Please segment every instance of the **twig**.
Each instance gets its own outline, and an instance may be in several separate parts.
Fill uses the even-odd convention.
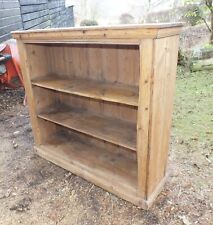
[[[210,33],[212,31],[210,27],[205,19],[206,18],[201,17],[202,21],[203,20],[207,27]]]

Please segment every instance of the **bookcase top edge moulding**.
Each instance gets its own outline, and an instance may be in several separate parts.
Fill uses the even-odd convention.
[[[168,156],[170,131],[171,125],[179,40],[182,23],[166,23],[164,24],[151,24],[98,27],[100,26],[20,31],[13,32],[13,36],[17,41],[32,127],[35,143],[36,152],[42,157],[60,166],[106,190],[142,208],[146,209],[150,207],[163,187],[167,176],[166,168]]]

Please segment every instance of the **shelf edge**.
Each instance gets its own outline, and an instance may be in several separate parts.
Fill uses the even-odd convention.
[[[137,195],[137,188],[135,191],[131,190],[127,187],[127,191],[126,189],[125,191],[126,187],[120,187],[112,186],[115,184],[110,183],[109,180],[100,178],[96,174],[96,179],[93,178],[94,175],[88,171],[86,175],[84,171],[79,167],[75,165],[68,163],[61,162],[59,158],[50,155],[45,153],[45,150],[42,149],[42,146],[34,146],[34,148],[37,154],[41,157],[51,162],[56,165],[65,169],[82,178],[111,193],[121,198],[138,206],[143,209],[148,209],[147,201],[144,200],[144,199]]]
[[[50,87],[48,87],[44,85],[39,84],[36,82],[32,81],[32,85],[35,86],[42,88],[43,88],[56,91],[59,92],[68,94],[76,96],[84,97],[98,100],[103,101],[119,104],[128,106],[133,107],[138,107],[138,104],[134,104],[128,103],[124,101],[118,101],[110,99],[105,97],[103,98],[99,98],[95,96],[87,94],[81,94],[73,92],[67,91],[63,89],[57,89]]]

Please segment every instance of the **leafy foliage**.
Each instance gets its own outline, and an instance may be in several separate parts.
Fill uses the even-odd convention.
[[[203,45],[203,49],[208,50],[213,50],[213,45],[212,45],[208,43],[207,43]]]
[[[93,26],[98,25],[98,22],[96,20],[84,19],[86,20],[82,20],[80,24],[80,26]]]
[[[194,9],[189,7],[189,11],[187,12],[186,13],[186,17],[191,18],[192,21],[193,16],[195,21],[199,22],[203,21],[206,25],[209,31],[211,32],[211,26],[209,26],[208,21],[207,22],[209,15],[213,13],[213,0],[185,0],[186,5],[194,5]],[[197,7],[198,9],[195,8]]]
[[[119,19],[121,24],[129,24],[134,23],[134,18],[131,14],[127,13],[125,13],[121,15]]]
[[[189,25],[194,26],[202,22],[203,22],[202,17],[204,16],[202,11],[199,6],[194,4],[191,4],[186,6],[186,12],[183,17],[184,17],[184,19]]]
[[[191,17],[192,16],[200,17],[200,20],[204,20],[203,21],[211,34],[210,37],[210,44],[213,44],[213,0],[185,0],[186,2],[186,4],[194,4],[198,5],[201,12],[203,12],[198,15],[197,13],[190,13]],[[208,20],[209,14],[210,16],[210,24],[209,26]]]
[[[185,53],[180,49],[179,48],[178,55],[178,65],[185,66],[186,68],[188,63],[189,65],[189,58],[185,55],[187,54],[183,54]]]

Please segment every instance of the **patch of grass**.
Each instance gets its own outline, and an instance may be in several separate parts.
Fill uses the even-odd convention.
[[[208,43],[204,44],[202,47],[204,48],[202,49],[213,50],[213,45]]]
[[[213,142],[213,71],[200,71],[192,73],[185,71],[182,67],[178,67],[178,71],[176,85],[175,106],[173,120],[173,132],[176,137],[185,140],[197,140],[200,142]]]

